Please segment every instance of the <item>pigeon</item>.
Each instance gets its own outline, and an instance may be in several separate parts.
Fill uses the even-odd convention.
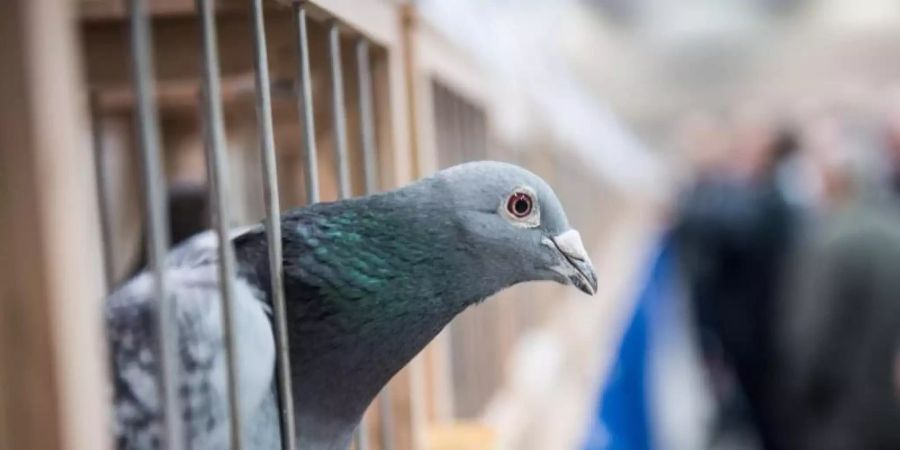
[[[597,291],[597,277],[577,230],[570,227],[561,203],[545,181],[525,169],[506,163],[483,161],[458,165],[396,190],[358,198],[315,204],[286,212],[282,215],[283,268],[296,430],[299,448],[314,450],[346,450],[364,412],[381,388],[460,312],[509,286],[528,281],[550,281],[574,286],[590,296]],[[179,336],[179,392],[183,414],[185,447],[200,449],[229,449],[229,422],[215,236],[206,231],[170,251],[166,263],[170,296],[174,298]],[[244,448],[257,449],[281,448],[266,232],[257,225],[232,238],[237,262],[234,297],[238,394]],[[112,367],[115,439],[119,448],[146,449],[162,447],[162,417],[158,372],[152,274],[144,272],[124,284],[108,297],[105,309]]]

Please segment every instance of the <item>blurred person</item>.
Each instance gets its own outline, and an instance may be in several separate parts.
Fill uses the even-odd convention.
[[[800,136],[796,133],[781,133],[773,143],[773,158],[768,169],[784,198],[786,202],[794,208],[807,214],[814,214],[823,209],[825,184],[820,168],[803,148]]]
[[[804,124],[800,138],[804,151],[804,155],[816,177],[818,190],[815,201],[822,210],[832,210],[839,209],[847,204],[854,196],[853,168],[852,147],[848,141],[845,120],[833,113],[820,113],[808,119]]]
[[[771,398],[775,331],[773,312],[793,231],[792,211],[778,183],[786,161],[794,158],[799,144],[791,129],[774,129],[775,121],[748,122],[739,132],[713,116],[693,115],[680,124],[677,142],[692,165],[695,180],[685,191],[670,230],[664,233],[647,265],[649,272],[641,287],[610,374],[599,400],[597,418],[585,449],[733,449],[777,448],[777,412]],[[736,136],[746,140],[739,149],[734,145]]]
[[[745,180],[758,180],[771,174],[778,151],[775,147],[776,141],[785,134],[779,130],[773,113],[761,105],[753,103],[744,103],[733,111],[730,123],[732,138],[729,159],[729,169],[733,175]]]
[[[782,272],[794,238],[796,213],[786,197],[778,175],[799,149],[792,130],[776,128],[774,121],[755,113],[736,117],[734,132],[734,154],[724,176],[699,178],[683,197],[673,228],[677,258],[693,311],[698,343],[718,406],[718,411],[710,443],[710,448],[780,448],[777,434],[778,412],[773,396],[773,374],[777,373],[775,353],[775,309],[782,281]]]
[[[784,413],[785,448],[804,450],[900,449],[900,390],[898,386],[898,347],[900,340],[900,216],[895,208],[857,202],[826,218],[811,234],[796,258],[796,272],[791,278],[789,297],[784,305],[782,331],[782,367],[783,391],[780,396]]]

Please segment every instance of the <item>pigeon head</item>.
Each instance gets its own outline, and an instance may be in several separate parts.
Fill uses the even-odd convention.
[[[590,296],[597,291],[597,278],[578,231],[570,227],[564,210],[558,198],[548,184],[538,176],[515,165],[489,161],[481,161],[462,164],[439,172],[433,177],[438,194],[431,197],[447,203],[465,240],[473,243],[489,274],[503,284],[545,280],[573,285]]]

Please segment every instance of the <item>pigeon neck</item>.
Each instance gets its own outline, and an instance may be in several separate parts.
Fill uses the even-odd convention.
[[[314,437],[322,432],[321,422],[335,425],[327,434],[338,440],[346,438],[379,390],[464,308],[489,296],[504,286],[494,286],[482,279],[487,269],[478,257],[478,249],[469,247],[441,202],[413,201],[402,197],[416,193],[406,190],[367,198],[315,205],[288,216],[283,223],[285,294],[287,300],[294,393],[298,418],[298,435]],[[253,253],[257,261],[249,265],[260,287],[268,289],[264,235],[258,235],[251,245],[237,245],[243,261],[248,261]]]
[[[441,205],[406,202],[383,197],[375,197],[356,202],[351,210],[321,211],[321,216],[297,230],[294,244],[285,245],[285,278],[289,307],[295,314],[291,324],[296,330],[294,358],[298,369],[298,407],[301,411],[313,403],[317,412],[326,412],[334,421],[357,420],[379,390],[463,309],[494,292],[477,283],[485,271],[473,257],[476,252],[462,244],[453,227],[437,220],[446,215]],[[315,292],[316,300],[303,298],[310,292]]]

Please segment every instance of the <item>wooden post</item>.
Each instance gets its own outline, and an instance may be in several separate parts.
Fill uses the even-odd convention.
[[[93,160],[87,126],[88,110],[80,74],[75,2],[48,0],[7,0],[0,9],[0,199],[0,311],[0,449],[100,449],[109,448],[101,306],[103,282]]]

